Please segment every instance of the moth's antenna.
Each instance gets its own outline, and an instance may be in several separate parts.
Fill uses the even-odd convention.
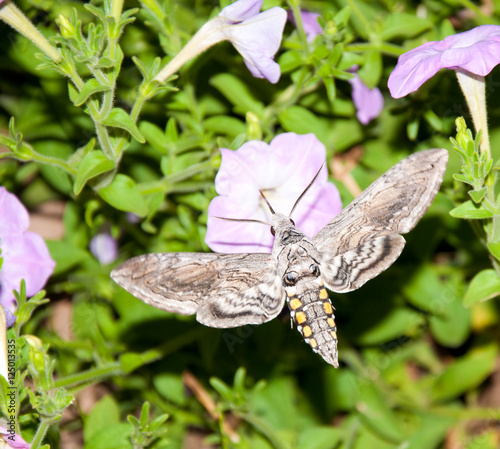
[[[261,190],[259,188],[259,191],[261,195],[268,207],[270,211],[274,216],[275,212],[267,199]]]
[[[214,218],[227,221],[240,222],[246,222],[263,224],[265,225],[272,226],[272,224],[267,222],[255,219],[246,219],[230,218],[214,216],[211,216],[211,218]]]
[[[292,214],[296,207],[307,192],[314,183],[318,177],[320,173],[325,166],[326,165],[326,161],[325,161],[320,168],[311,181],[298,198],[292,208],[289,214],[290,218]]]

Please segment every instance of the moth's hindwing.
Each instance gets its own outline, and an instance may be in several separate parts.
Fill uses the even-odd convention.
[[[132,258],[113,270],[111,277],[126,290],[146,303],[166,311],[186,315],[196,314],[198,321],[210,327],[225,328],[241,326],[247,324],[260,324],[270,320],[279,314],[284,305],[285,295],[281,279],[276,275],[276,265],[269,254],[216,254],[194,253],[166,253],[162,254],[148,254]]]
[[[330,290],[339,293],[344,293],[358,289],[368,281],[372,279],[392,265],[402,252],[405,244],[405,240],[400,234],[392,234],[374,238],[366,241],[358,247],[345,253],[338,255],[334,255],[328,251],[322,254],[321,261],[321,269],[323,280]]]
[[[303,282],[299,281],[295,287],[285,287],[287,295],[287,303],[289,307],[291,316],[294,320],[301,335],[314,351],[320,354],[326,362],[338,368],[337,335],[337,328],[334,319],[333,308],[327,292],[321,280],[318,279],[312,282]]]

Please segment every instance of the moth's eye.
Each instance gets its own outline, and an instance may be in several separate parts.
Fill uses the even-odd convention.
[[[313,276],[318,277],[320,274],[320,270],[318,266],[319,265],[313,264],[309,267],[309,270]]]
[[[295,224],[294,220],[290,218],[290,222],[293,223],[291,224],[295,226]]]
[[[283,278],[284,284],[286,286],[293,286],[297,283],[298,279],[298,277],[297,273],[293,272],[287,272]]]
[[[272,228],[271,226],[270,231],[273,237],[274,235],[275,237],[275,230],[273,226]]]

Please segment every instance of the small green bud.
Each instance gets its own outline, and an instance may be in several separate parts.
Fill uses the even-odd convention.
[[[33,377],[38,378],[43,377],[45,370],[45,361],[42,342],[39,338],[32,335],[27,335],[24,337],[29,346],[28,353],[29,369]]]
[[[60,13],[57,19],[56,18],[56,23],[57,23],[60,29],[61,35],[67,39],[75,38],[76,36],[76,30],[67,18],[61,14]]]
[[[247,134],[249,140],[261,140],[262,136],[262,130],[260,124],[259,118],[255,114],[251,112],[247,112],[246,116],[247,128]]]

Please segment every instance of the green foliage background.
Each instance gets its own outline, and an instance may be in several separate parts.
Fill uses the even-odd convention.
[[[124,10],[138,8],[119,40],[124,60],[104,61],[102,52],[95,61],[112,85],[114,112],[98,123],[108,131],[112,144],[124,142],[112,158],[95,141],[95,121],[87,112],[92,101],[99,103],[112,88],[93,82],[79,92],[52,68],[37,70],[39,49],[0,22],[0,126],[7,132],[10,117],[16,117],[11,129],[19,140],[4,141],[16,157],[1,159],[0,183],[31,208],[53,199],[65,201],[63,240],[47,242],[57,267],[46,289],[50,302],[37,309],[25,324],[9,332],[18,339],[20,426],[27,442],[44,426],[45,442],[53,448],[64,447],[60,434],[81,435],[84,449],[137,448],[181,448],[189,437],[204,435],[207,441],[222,447],[327,449],[340,448],[497,448],[499,443],[500,399],[491,392],[499,388],[499,300],[463,303],[470,280],[482,270],[491,269],[488,254],[468,223],[448,215],[464,193],[453,183],[452,174],[460,171],[460,158],[449,142],[457,115],[469,116],[452,71],[441,72],[414,94],[399,100],[391,99],[385,85],[399,55],[417,45],[483,24],[499,24],[499,4],[486,14],[470,1],[303,1],[299,8],[320,12],[324,33],[310,44],[288,23],[277,59],[283,72],[277,85],[253,78],[230,43],[221,43],[182,67],[178,77],[144,103],[139,119],[130,116],[143,77],[131,58],[138,58],[145,74],[156,69],[154,58],[174,56],[199,27],[230,2],[195,0],[126,1]],[[336,370],[311,351],[289,325],[288,313],[264,325],[224,330],[205,328],[192,317],[180,317],[150,308],[118,287],[109,278],[110,269],[131,256],[151,252],[208,251],[204,242],[208,203],[215,195],[213,180],[220,162],[219,147],[236,149],[249,139],[271,140],[277,133],[313,133],[326,145],[329,159],[360,144],[364,156],[351,173],[362,189],[410,152],[439,146],[450,150],[450,162],[442,190],[417,228],[408,235],[404,253],[391,268],[359,290],[345,295],[331,294],[339,330],[341,368]],[[21,0],[16,3],[47,37],[58,34],[57,16],[80,17],[85,35],[95,32],[100,19],[77,1]],[[360,76],[369,87],[381,87],[386,103],[382,115],[366,127],[357,122],[346,68],[358,63]],[[102,229],[109,229],[120,245],[120,258],[104,267],[88,252],[89,240]],[[486,78],[493,157],[497,161],[500,145],[498,69]],[[58,301],[71,297],[73,340],[65,341],[45,325]],[[71,396],[100,381],[106,394],[89,413],[81,412]],[[182,381],[188,371],[214,400],[221,418],[215,419]],[[80,55],[74,64],[84,80],[93,79],[87,60]],[[268,0],[263,6],[299,7],[296,1]],[[341,182],[335,181],[346,205],[353,198]],[[499,294],[498,283],[490,286],[487,297]],[[129,211],[140,217],[138,224],[126,219]],[[29,383],[20,378],[28,370]],[[102,11],[102,2],[90,2]]]

